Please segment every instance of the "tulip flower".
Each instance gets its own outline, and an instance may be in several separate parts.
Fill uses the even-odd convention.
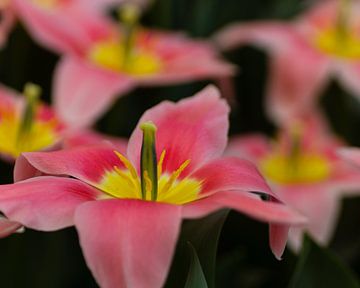
[[[106,146],[74,148],[60,151],[23,153],[23,157],[34,167],[47,175],[20,181],[14,184],[0,186],[0,209],[10,219],[33,229],[48,231],[64,228],[75,224],[87,264],[101,287],[140,287],[157,288],[163,285],[171,262],[182,219],[202,217],[221,208],[229,207],[261,221],[269,222],[273,226],[272,247],[277,257],[281,256],[285,235],[280,225],[299,225],[304,223],[303,217],[279,202],[262,200],[259,193],[276,198],[251,162],[234,158],[222,158],[227,142],[228,118],[229,108],[216,89],[211,86],[193,97],[183,100],[176,104],[166,101],[145,112],[130,138],[126,155]],[[21,163],[16,164],[18,175],[24,172]]]
[[[39,102],[39,97],[41,92],[39,87],[33,84],[26,84],[24,91],[24,98],[15,92],[3,86],[0,87],[0,154],[7,159],[16,159],[22,152],[48,149],[57,145],[60,141],[62,132],[64,127],[60,120],[58,120],[53,111],[47,106]]]
[[[360,87],[358,79],[360,74],[360,37],[358,31],[360,8],[358,1],[344,0],[338,1],[322,1],[309,11],[294,21],[289,22],[281,21],[262,21],[250,23],[242,23],[230,25],[215,36],[215,40],[222,49],[231,49],[242,44],[253,44],[268,51],[270,55],[270,70],[268,84],[268,91],[267,108],[271,117],[280,124],[298,116],[315,108],[319,96],[325,87],[334,77],[360,100]]]
[[[122,7],[120,15],[123,25],[116,24],[108,25],[107,21],[103,26],[89,32],[89,37],[78,45],[72,47],[71,51],[64,56],[56,70],[54,98],[57,111],[66,122],[76,123],[80,127],[95,120],[114,102],[116,98],[123,95],[138,86],[147,86],[170,85],[198,80],[227,77],[233,74],[235,68],[220,59],[213,47],[208,42],[191,40],[182,34],[151,30],[138,27],[137,23],[140,13],[134,5]]]
[[[39,43],[56,52],[65,55],[56,70],[54,96],[57,114],[68,124],[84,127],[98,118],[113,102],[117,96],[121,96],[138,86],[152,86],[184,83],[197,80],[219,78],[225,78],[234,73],[233,66],[221,60],[211,43],[189,39],[182,34],[139,28],[138,22],[141,12],[140,7],[144,8],[146,1],[127,1],[121,6],[119,15],[124,25],[114,24],[99,12],[113,1],[101,0],[92,1],[76,0],[65,1],[57,0],[13,0],[12,7],[16,14],[25,24],[30,33]]]
[[[274,141],[260,134],[256,134],[238,137],[231,140],[227,151],[228,155],[246,158],[256,164],[270,185],[275,195],[287,205],[307,217],[308,221],[304,227],[294,227],[290,229],[289,242],[296,251],[300,248],[304,232],[308,233],[319,243],[325,245],[330,241],[334,231],[342,197],[347,196],[358,195],[360,191],[360,172],[337,155],[337,149],[342,146],[341,142],[328,132],[318,130],[323,125],[318,125],[311,120],[306,123],[297,123],[290,129],[280,131],[279,138]]]

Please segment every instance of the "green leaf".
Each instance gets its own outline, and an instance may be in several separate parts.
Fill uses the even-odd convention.
[[[360,286],[358,281],[350,269],[343,263],[329,250],[319,246],[307,236],[304,239],[303,247],[297,266],[289,287],[292,288],[305,288],[319,287],[336,288],[340,287],[345,288],[359,288]]]
[[[229,210],[222,210],[200,219],[185,221],[182,226],[181,233],[179,238],[175,256],[165,287],[178,288],[183,288],[188,272],[190,260],[188,250],[188,241],[192,244],[197,253],[208,287],[211,288],[215,287],[215,274],[216,258],[218,242],[222,228],[228,214]]]
[[[188,244],[191,254],[191,260],[189,272],[186,283],[184,288],[208,288],[208,287],[202,268],[198,257],[195,249],[192,244],[189,241]]]

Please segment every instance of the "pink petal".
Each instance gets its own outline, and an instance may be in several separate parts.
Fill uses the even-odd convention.
[[[273,253],[278,260],[281,260],[281,256],[282,256],[285,249],[288,238],[289,229],[289,225],[270,224],[270,228],[269,232],[270,238],[270,246],[272,250]]]
[[[355,63],[348,63],[344,62],[340,63],[337,63],[336,68],[337,75],[340,80],[345,87],[346,88],[359,100],[360,100],[360,84],[358,80],[360,76],[360,64],[357,60]]]
[[[181,207],[177,206],[136,200],[104,200],[85,204],[77,209],[75,217],[76,227],[79,233],[81,245],[88,265],[100,286],[104,288],[123,287],[135,287],[158,288],[164,284],[174,251],[181,222]]]
[[[208,195],[220,191],[239,190],[243,191],[260,192],[266,193],[272,195],[271,191],[264,179],[260,174],[254,164],[248,161],[237,158],[222,158],[210,162],[197,170],[189,176],[191,177],[200,180],[202,184],[202,194]]]
[[[31,165],[43,173],[55,175],[68,175],[89,183],[93,184],[99,181],[107,170],[112,170],[114,166],[122,167],[123,166],[119,159],[114,152],[114,148],[110,145],[103,145],[101,146],[79,147],[71,149],[49,152],[33,152],[23,153],[23,155]]]
[[[46,231],[51,231],[61,229],[73,225],[73,218],[75,209],[81,204],[85,202],[94,200],[101,192],[77,180],[58,177],[49,177],[43,176],[12,184],[4,185],[0,185],[0,209],[9,219],[20,223],[29,228]]]
[[[280,124],[285,123],[302,116],[310,113],[316,109],[317,105],[317,99],[329,79],[330,67],[329,63],[326,58],[316,52],[303,43],[295,43],[297,44],[279,50],[272,56],[270,76],[268,84],[267,110],[272,119]]]
[[[327,57],[322,55],[315,49],[310,44],[308,40],[298,27],[289,23],[273,22],[269,21],[246,24],[235,24],[225,29],[216,36],[215,40],[220,47],[227,49],[246,44],[252,44],[269,50],[270,56],[270,77],[268,87],[268,94],[266,106],[269,114],[276,122],[281,123],[298,116],[314,108],[316,103],[317,97],[325,85],[330,72],[330,67]]]
[[[47,9],[39,6],[28,0],[13,0],[13,4],[14,8],[19,15],[22,21],[24,21],[28,30],[37,41],[46,47],[51,49],[59,53],[83,53],[90,43],[99,38],[109,35],[111,29],[109,24],[105,19],[101,19],[93,13],[83,7],[76,7],[70,3],[58,3],[56,7]]]
[[[234,137],[230,139],[228,146],[226,150],[226,155],[239,157],[240,158],[247,159],[256,163],[270,152],[272,148],[268,138],[266,136],[259,134],[253,134],[251,135],[242,136],[238,137]]]
[[[68,125],[75,128],[80,127],[89,126],[107,110],[118,97],[123,95],[133,88],[133,82],[127,77],[90,66],[73,57],[65,57],[58,65],[55,75],[55,84],[54,94],[55,108],[60,118]]]
[[[166,85],[206,79],[215,79],[232,76],[235,72],[235,68],[232,64],[228,63],[221,59],[213,44],[208,42],[191,39],[180,33],[170,33],[154,30],[146,30],[142,35],[144,46],[148,46],[162,61],[162,70],[152,75],[147,75],[143,77],[137,77],[137,81],[142,85],[152,86],[155,85]]]
[[[252,44],[266,49],[270,49],[270,51],[276,51],[281,48],[299,40],[301,36],[292,25],[285,23],[273,21],[268,21],[266,22],[240,23],[232,24],[226,27],[216,34],[214,38],[215,43],[222,49],[229,50],[243,45]]]
[[[0,216],[0,238],[3,238],[8,236],[15,232],[23,226],[21,224],[17,222],[11,221],[5,218]]]
[[[93,131],[89,130],[82,130],[80,131],[74,131],[70,133],[65,137],[63,146],[67,149],[76,147],[81,146],[100,145],[106,143],[113,146],[115,150],[119,151],[120,153],[125,154],[126,152],[128,140],[124,138],[110,136]]]
[[[149,121],[154,122],[157,127],[157,150],[158,156],[165,148],[166,154],[163,167],[165,171],[174,171],[185,161],[190,159],[190,164],[183,175],[185,175],[205,162],[218,157],[222,154],[225,148],[227,140],[229,107],[224,100],[220,99],[219,91],[214,86],[209,86],[193,97],[188,98],[177,103],[172,103],[167,101],[163,102],[144,113],[139,122],[129,141],[128,151],[128,155],[134,164],[140,163],[140,157],[142,134],[139,125],[144,122]]]
[[[299,225],[305,222],[305,217],[283,204],[261,200],[257,195],[248,192],[232,191],[222,191],[187,205],[183,207],[183,217],[188,218],[199,218],[207,215],[217,210],[224,208],[230,208],[245,214],[246,215],[261,221],[279,224]]]
[[[7,42],[7,38],[10,31],[14,25],[15,23],[15,15],[11,8],[10,7],[6,7],[4,8],[0,7],[0,47],[1,47]]]
[[[340,207],[340,200],[337,193],[333,191],[331,186],[322,185],[309,185],[289,187],[284,187],[276,189],[276,193],[284,203],[296,210],[307,217],[308,223],[302,228],[291,228],[289,236],[293,248],[297,250],[301,247],[303,232],[306,231],[318,242],[323,245],[327,245],[334,231]]]
[[[348,162],[360,168],[360,148],[341,148],[343,149],[339,149],[338,152],[339,156]]]
[[[24,156],[22,153],[16,160],[14,168],[13,179],[14,177],[14,182],[17,182],[25,180],[31,178],[39,176],[43,176],[44,174],[32,165],[29,162]]]
[[[275,257],[279,260],[281,260],[281,256],[282,256],[285,249],[287,243],[289,230],[291,226],[290,225],[276,224],[270,223],[269,230],[269,240],[271,249]],[[270,201],[274,202],[275,203],[280,203],[276,198],[272,197],[270,197]]]

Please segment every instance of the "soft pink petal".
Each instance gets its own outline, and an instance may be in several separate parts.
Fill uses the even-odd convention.
[[[59,53],[83,53],[92,41],[109,35],[111,29],[109,24],[106,20],[99,17],[94,13],[90,13],[89,9],[82,7],[77,8],[69,1],[66,3],[60,3],[54,8],[46,9],[28,0],[12,0],[14,8],[19,15],[20,19],[25,23],[27,28],[33,37],[43,45]]]
[[[125,288],[130,287],[159,288],[164,284],[174,251],[181,222],[181,206],[134,200],[104,200],[85,204],[79,207],[76,212],[75,221],[85,258],[90,269],[101,287],[106,288],[121,287]]]
[[[49,152],[33,152],[23,153],[23,155],[31,165],[43,173],[55,175],[68,175],[92,184],[100,181],[105,172],[109,170],[113,170],[114,166],[122,167],[123,165],[115,154],[114,151],[114,147],[106,144],[106,145],[97,146],[79,147],[71,149]]]
[[[94,200],[101,192],[77,180],[67,178],[42,176],[13,184],[4,185],[0,185],[0,209],[9,219],[20,223],[29,228],[46,231],[51,231],[61,229],[73,225],[73,218],[75,209],[81,204],[85,202]]]
[[[337,193],[333,191],[331,187],[324,185],[310,185],[279,188],[275,190],[276,193],[284,203],[303,214],[308,219],[308,223],[302,228],[291,228],[289,236],[293,248],[297,249],[301,247],[303,232],[305,231],[309,233],[315,240],[321,244],[326,245],[330,240],[335,229],[340,207],[340,200]]]
[[[23,226],[19,223],[14,221],[11,221],[5,218],[0,216],[0,238],[3,238],[8,236],[20,229]]]
[[[0,106],[2,109],[6,109],[8,112],[11,108],[12,109],[16,110],[20,106],[22,101],[21,100],[19,93],[18,93],[14,90],[1,84],[0,85]]]
[[[260,192],[268,194],[273,194],[263,178],[258,171],[254,164],[246,160],[242,160],[238,158],[232,158],[221,158],[210,162],[200,168],[190,175],[190,177],[200,180],[202,184],[202,194],[211,194],[220,191],[239,190],[243,191]]]
[[[354,64],[354,60],[352,63],[348,63],[344,62],[340,63],[337,63],[336,68],[337,75],[341,82],[344,86],[346,88],[359,100],[360,100],[360,85],[359,81],[360,73],[360,64],[357,60],[355,63],[357,64]]]
[[[154,122],[157,127],[157,152],[159,156],[163,150],[167,150],[163,166],[165,171],[174,171],[185,161],[190,159],[190,164],[182,175],[185,175],[205,162],[220,156],[224,151],[227,141],[229,107],[224,100],[220,99],[219,91],[214,86],[209,86],[193,97],[188,98],[177,103],[172,103],[167,101],[163,102],[144,113],[129,141],[128,152],[129,157],[136,166],[139,162],[142,138],[142,133],[138,126],[142,123],[148,121]]]
[[[247,159],[256,163],[261,159],[271,152],[272,148],[269,139],[265,135],[257,134],[251,134],[253,135],[248,135],[235,137],[231,138],[225,153],[230,156],[235,156],[240,158]]]
[[[354,165],[359,168],[360,168],[360,148],[342,148],[338,150],[338,155],[346,161]]]
[[[269,236],[270,242],[270,246],[272,250],[273,253],[278,260],[281,260],[281,256],[282,256],[285,249],[288,238],[289,229],[289,225],[270,224]]]
[[[133,88],[133,82],[127,77],[90,66],[78,59],[73,57],[65,57],[58,65],[55,75],[55,83],[54,94],[55,108],[60,118],[71,127],[75,128],[89,126],[107,110],[111,107],[116,98],[123,95]]]
[[[217,44],[221,47],[226,49],[245,44],[252,44],[267,49],[270,53],[270,77],[268,86],[267,109],[270,115],[276,122],[281,123],[299,115],[315,107],[317,97],[324,86],[329,75],[329,64],[326,57],[322,55],[315,49],[311,45],[304,35],[295,26],[290,23],[272,22],[258,22],[247,24],[236,24],[226,28],[215,37]]]
[[[111,145],[118,151],[123,154],[127,153],[126,152],[128,140],[124,138],[115,137],[99,133],[94,131],[88,130],[82,130],[78,131],[74,131],[65,136],[63,147],[67,149],[76,147],[80,146],[99,145],[106,143]]]
[[[235,48],[244,45],[252,44],[272,51],[276,51],[281,48],[288,46],[295,42],[301,41],[302,36],[298,32],[292,25],[284,22],[268,21],[266,22],[240,23],[231,24],[223,29],[214,36],[214,40],[218,47],[227,50]]]
[[[225,192],[219,192],[210,196],[184,206],[183,209],[183,217],[188,218],[199,218],[209,214],[219,209],[226,208],[230,208],[245,214],[260,221],[261,221],[279,224],[300,225],[306,221],[305,217],[283,204],[261,200],[257,195],[248,192],[232,191]]]
[[[300,117],[304,114],[308,114],[316,110],[318,97],[325,86],[329,78],[330,68],[328,60],[324,57],[308,47],[303,43],[298,43],[290,47],[286,47],[286,49],[280,49],[271,56],[270,63],[270,71],[268,83],[268,94],[266,106],[268,112],[271,118],[276,122],[280,124],[288,122]]]
[[[162,63],[162,69],[157,73],[151,75],[147,75],[143,77],[137,77],[137,81],[142,85],[152,86],[155,85],[167,85],[206,79],[217,79],[234,75],[235,71],[235,67],[221,58],[213,45],[208,42],[191,39],[180,33],[172,33],[155,30],[147,30],[141,35],[143,44],[146,47],[160,58]]]
[[[17,182],[31,178],[44,175],[44,174],[32,165],[29,162],[24,156],[22,153],[16,160],[14,168],[13,179],[14,177],[14,182]]]
[[[329,181],[329,185],[332,189],[334,191],[340,196],[344,197],[351,196],[360,196],[360,170],[355,162],[349,162],[345,159],[340,159],[333,164],[335,168]]]
[[[15,23],[15,15],[11,8],[9,7],[0,7],[0,47],[1,47],[7,42],[7,38],[10,31],[14,25]]]

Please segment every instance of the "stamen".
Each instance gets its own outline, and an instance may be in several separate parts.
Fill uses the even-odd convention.
[[[114,151],[114,152],[116,155],[124,165],[129,171],[133,179],[138,179],[138,175],[135,168],[134,167],[128,159],[119,152],[115,150]]]
[[[143,132],[143,138],[141,152],[141,186],[142,196],[144,200],[146,196],[146,186],[145,173],[150,180],[152,184],[151,188],[151,200],[156,201],[157,198],[158,188],[157,161],[155,143],[155,133],[157,128],[153,123],[149,121],[139,125]]]
[[[157,168],[158,180],[161,177],[162,171],[163,162],[166,154],[166,150],[163,150],[160,156],[160,158],[158,162]]]
[[[180,175],[190,163],[190,161],[189,159],[187,160],[181,164],[179,168],[175,171],[172,174],[167,182],[164,186],[161,192],[161,193],[165,193],[169,191],[169,190]]]
[[[136,181],[134,184],[133,178],[130,178],[129,175],[128,175],[116,166],[113,167],[116,173],[126,181],[129,185],[134,187],[137,188],[136,185]]]

